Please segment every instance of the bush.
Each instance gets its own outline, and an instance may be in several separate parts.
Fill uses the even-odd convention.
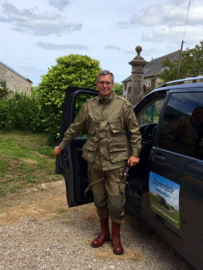
[[[46,128],[45,123],[44,123],[39,102],[34,96],[31,97],[24,94],[14,93],[9,98],[5,97],[0,98],[0,128],[7,130],[17,129],[30,131],[35,132],[45,132]]]
[[[0,98],[8,96],[9,92],[10,92],[8,88],[6,88],[5,84],[0,84]]]
[[[117,82],[115,82],[113,89],[113,90],[116,94],[117,95],[124,97],[123,96],[123,85]]]
[[[87,88],[96,89],[96,77],[99,71],[101,70],[99,61],[92,59],[88,56],[78,55],[70,54],[72,55],[57,58],[56,60],[57,64],[48,70],[47,74],[42,76],[42,81],[39,85],[37,89],[42,110],[43,116],[46,122],[47,127],[47,131],[49,134],[49,141],[55,140],[59,134],[60,125],[61,121],[62,109],[62,105],[64,101],[65,96],[67,87],[69,86]]]

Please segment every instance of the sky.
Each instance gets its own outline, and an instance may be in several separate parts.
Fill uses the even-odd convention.
[[[47,73],[49,68],[56,65],[56,59],[65,55],[74,54],[87,55],[92,58],[100,61],[101,68],[113,72],[115,77],[115,81],[120,83],[129,76],[131,75],[131,66],[128,64],[137,54],[134,47],[138,46],[142,46],[141,56],[147,61],[154,59],[173,52],[180,49],[182,40],[184,39],[184,49],[188,47],[192,48],[203,39],[203,0],[190,0],[190,6],[187,24],[185,28],[188,9],[189,0],[108,0],[99,1],[94,0],[0,0],[0,61],[7,65],[33,82],[33,86],[37,86],[40,83],[42,75]]]

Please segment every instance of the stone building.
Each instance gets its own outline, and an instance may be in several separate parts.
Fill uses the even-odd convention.
[[[143,96],[145,96],[148,88],[152,89],[152,90],[156,88],[159,81],[160,82],[161,81],[159,77],[155,76],[158,74],[162,72],[163,70],[161,66],[161,61],[167,58],[171,61],[175,59],[179,59],[179,51],[176,51],[174,52],[161,57],[154,59],[153,59],[144,66],[144,77],[143,92]],[[132,75],[123,80],[122,83],[123,81],[123,96],[129,100],[130,100],[131,92],[131,81]]]
[[[32,81],[25,77],[20,74],[0,61],[0,82],[4,82],[2,83],[10,90],[14,92],[16,91],[21,92],[28,94],[31,94],[31,89]]]

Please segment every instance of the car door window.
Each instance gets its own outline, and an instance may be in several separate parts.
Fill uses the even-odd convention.
[[[161,97],[161,98],[157,100],[157,99],[146,106],[142,112],[142,113],[137,116],[137,119],[139,126],[149,124],[158,123],[161,112],[164,102],[165,97]]]
[[[168,103],[162,124],[160,133],[159,144],[160,148],[188,156],[196,158],[203,160],[203,93],[176,93],[172,94]]]

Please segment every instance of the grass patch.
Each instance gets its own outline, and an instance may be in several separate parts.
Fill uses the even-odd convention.
[[[7,164],[5,160],[1,160],[0,163],[0,177],[2,177],[6,174],[7,170]]]
[[[9,192],[15,192],[20,189],[23,189],[30,186],[40,183],[55,181],[60,180],[61,176],[55,174],[55,158],[53,154],[53,148],[47,145],[47,139],[46,135],[42,134],[37,134],[18,132],[0,132],[0,196],[8,193]]]

